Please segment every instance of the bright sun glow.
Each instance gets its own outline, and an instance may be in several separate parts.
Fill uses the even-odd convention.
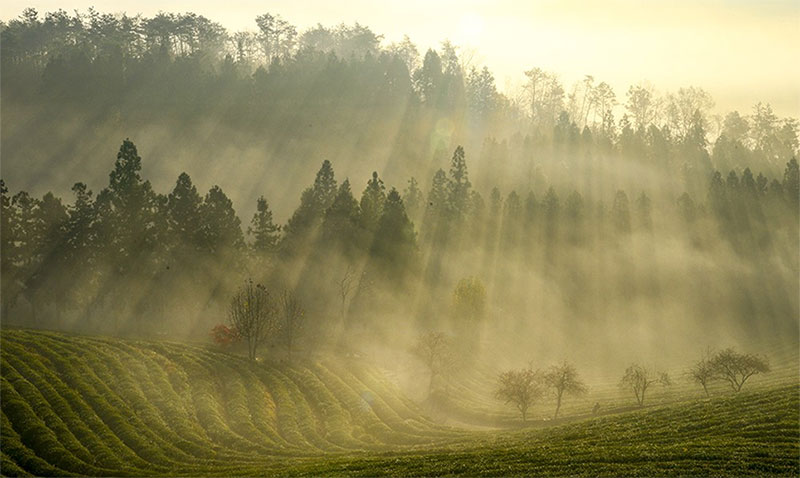
[[[459,30],[460,42],[466,44],[475,44],[480,40],[484,29],[484,22],[482,17],[473,13],[466,13],[460,18]]]

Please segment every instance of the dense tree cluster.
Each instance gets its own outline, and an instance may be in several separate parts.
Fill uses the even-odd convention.
[[[74,200],[70,205],[50,193],[36,199],[23,191],[12,194],[2,185],[2,294],[3,318],[13,309],[31,325],[49,324],[84,329],[139,333],[174,327],[184,327],[187,314],[205,329],[223,311],[234,288],[246,275],[268,284],[297,284],[298,297],[330,327],[359,330],[377,319],[372,311],[390,308],[386,301],[397,300],[398,311],[418,317],[429,327],[450,326],[458,335],[461,346],[478,347],[478,333],[490,307],[521,300],[513,285],[518,276],[496,270],[492,263],[511,260],[549,274],[550,279],[578,289],[591,286],[574,257],[584,250],[596,255],[627,250],[633,237],[651,237],[661,229],[654,225],[651,202],[644,191],[632,202],[625,191],[618,191],[609,210],[574,191],[564,198],[550,186],[540,200],[530,191],[524,199],[514,190],[503,199],[495,187],[487,204],[469,182],[464,148],[455,149],[449,173],[437,171],[424,202],[413,178],[402,196],[394,187],[388,193],[380,175],[374,172],[357,200],[347,179],[338,185],[331,162],[324,161],[311,186],[302,192],[300,203],[284,227],[274,223],[266,197],[260,197],[246,237],[229,197],[216,185],[202,197],[186,172],[181,174],[169,194],[158,194],[140,174],[142,164],[135,145],[127,139],[121,146],[107,186],[95,196],[82,182],[73,186]],[[791,159],[781,180],[754,179],[748,168],[740,177],[733,172],[723,181],[719,173],[712,174],[705,201],[683,194],[676,203],[659,208],[662,215],[674,215],[686,240],[701,251],[723,238],[744,260],[756,265],[779,244],[797,234],[798,163]],[[448,261],[471,255],[477,249],[485,253],[473,266],[476,277],[454,278]],[[626,274],[608,276],[631,295],[650,293],[647,284],[634,284]],[[579,312],[599,305],[597,300],[577,292],[571,304]],[[403,295],[420,289],[426,291],[412,310]],[[417,217],[409,216],[405,204],[413,204]],[[324,312],[342,309],[338,320]],[[495,286],[487,291],[484,280]],[[414,220],[422,226],[418,235]]]
[[[257,16],[253,32],[230,32],[200,15],[162,13],[152,17],[54,11],[43,16],[31,9],[0,27],[3,176],[12,188],[47,187],[59,192],[57,182],[78,180],[69,204],[52,194],[2,191],[2,317],[31,325],[56,325],[74,329],[141,333],[193,329],[206,332],[221,320],[237,285],[248,276],[271,290],[292,289],[306,310],[309,334],[327,338],[390,330],[394,320],[415,321],[426,330],[454,331],[460,346],[481,347],[484,323],[491,319],[514,333],[535,321],[527,311],[537,310],[569,333],[589,323],[599,328],[609,316],[628,321],[628,305],[651,302],[654,311],[664,296],[680,297],[681,313],[724,318],[763,330],[796,333],[797,295],[769,291],[797,290],[799,174],[797,120],[777,117],[768,105],[757,104],[751,113],[714,117],[710,94],[693,86],[660,95],[648,84],[634,85],[623,96],[592,76],[568,87],[554,73],[531,67],[520,94],[499,91],[490,70],[474,64],[449,41],[423,53],[408,39],[390,45],[364,25],[315,26],[303,32],[273,13]],[[108,142],[133,133],[156,150],[145,159],[162,174],[145,180],[139,153],[131,141],[124,141],[106,185],[93,178],[70,178],[74,171],[96,171]],[[205,176],[198,184],[217,184],[203,194],[183,168],[197,178],[219,169],[223,161],[237,188]],[[301,191],[274,188],[310,176],[324,157],[312,185]],[[705,295],[695,292],[708,283],[718,284],[721,292]],[[244,225],[234,209],[240,210],[256,212]],[[178,176],[169,193],[157,181]],[[171,160],[180,152],[191,161]]]
[[[29,8],[20,17],[0,26],[0,51],[3,109],[7,120],[35,115],[42,135],[34,146],[24,143],[22,131],[4,128],[5,160],[25,156],[50,157],[63,154],[64,144],[55,140],[66,117],[83,128],[130,135],[155,124],[187,131],[159,147],[173,151],[188,148],[211,123],[221,136],[229,128],[241,135],[239,141],[223,136],[212,142],[237,145],[268,141],[269,153],[284,161],[330,147],[332,138],[351,138],[365,158],[387,151],[396,174],[422,176],[445,166],[450,150],[460,143],[477,152],[477,175],[502,188],[542,188],[546,183],[572,188],[576,179],[615,180],[616,158],[658,169],[670,181],[693,194],[701,194],[711,170],[740,172],[747,167],[775,176],[798,150],[797,120],[776,117],[769,105],[757,104],[749,116],[734,111],[721,119],[712,114],[713,99],[702,88],[690,87],[659,95],[650,84],[632,85],[623,98],[606,83],[589,76],[569,88],[555,74],[535,67],[525,72],[526,81],[521,91],[500,93],[490,70],[473,64],[449,41],[422,54],[407,36],[402,42],[386,44],[380,35],[362,25],[316,26],[302,32],[278,15],[266,13],[255,18],[255,31],[230,33],[213,21],[195,14],[159,14],[151,18],[90,11],[84,13],[50,12],[43,15]],[[225,149],[208,147],[202,160],[214,161]],[[78,142],[68,161],[82,161],[83,144]],[[359,168],[374,167],[356,158]]]

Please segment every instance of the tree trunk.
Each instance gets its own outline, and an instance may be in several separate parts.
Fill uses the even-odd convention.
[[[703,384],[702,383],[703,387],[705,393],[708,399],[708,397],[710,397],[709,393],[707,389],[707,386],[704,382]]]
[[[560,409],[562,397],[562,392],[559,392],[557,395],[557,405],[554,416],[554,419],[558,417],[558,414]]]

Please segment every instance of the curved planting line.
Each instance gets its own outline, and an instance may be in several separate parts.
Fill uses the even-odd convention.
[[[153,406],[159,415],[161,421],[178,440],[177,446],[196,458],[207,459],[214,458],[213,446],[203,430],[198,426],[195,418],[186,408],[183,397],[176,394],[163,369],[162,364],[148,356],[140,350],[123,344],[119,350],[123,356],[123,364],[133,376],[139,378],[139,384],[145,399]]]
[[[368,395],[363,395],[364,390],[355,390],[322,364],[317,364],[316,373],[331,391],[342,403],[345,409],[349,411],[354,425],[353,436],[359,440],[367,442],[384,449],[388,449],[386,438],[392,435],[392,430],[378,418],[371,406]]]
[[[366,404],[392,433],[381,436],[382,441],[387,444],[399,444],[412,445],[433,443],[433,437],[428,434],[419,434],[415,428],[409,425],[401,418],[387,405],[378,391],[372,389],[364,384],[347,368],[333,364],[325,364],[334,374],[338,376],[354,390],[358,392]]]
[[[279,429],[280,433],[288,442],[311,451],[322,451],[331,446],[320,438],[316,430],[317,425],[308,405],[302,395],[287,378],[265,367],[253,367],[253,370],[273,397],[275,403]]]
[[[53,410],[51,405],[40,391],[5,360],[3,360],[3,371],[2,375],[16,391],[22,399],[26,401],[45,426],[50,429],[67,451],[76,458],[91,468],[93,460],[90,453],[73,434],[71,430]]]
[[[248,400],[247,386],[237,368],[228,366],[220,361],[213,363],[208,359],[202,357],[209,375],[217,385],[219,396],[219,403],[224,409],[227,418],[226,423],[232,431],[250,442],[263,451],[267,451],[276,447],[276,443],[267,435],[254,425],[250,411]]]
[[[253,443],[231,430],[226,419],[224,406],[219,401],[219,385],[213,381],[207,365],[199,357],[175,352],[168,347],[162,347],[162,351],[168,358],[179,366],[185,374],[195,411],[198,421],[212,441],[226,448],[245,452],[263,452],[264,448]]]
[[[422,415],[420,410],[403,396],[396,386],[390,382],[372,367],[362,366],[360,367],[349,367],[348,369],[364,386],[378,394],[392,412],[403,422],[409,433],[431,437],[452,438],[462,433],[457,430],[437,424]]]
[[[220,362],[224,362],[230,369],[235,370],[246,385],[244,389],[248,409],[253,424],[260,432],[268,437],[270,442],[282,450],[294,450],[297,449],[280,435],[279,430],[277,412],[277,406],[272,395],[267,388],[254,372],[252,368],[254,365],[232,356],[221,357],[215,356]]]
[[[110,428],[105,424],[92,407],[79,393],[51,369],[43,367],[39,358],[46,359],[54,367],[46,355],[29,353],[25,351],[20,356],[27,358],[29,363],[37,366],[37,371],[54,389],[57,394],[68,406],[64,407],[59,410],[63,417],[70,419],[76,433],[80,432],[82,442],[91,448],[95,458],[94,462],[100,466],[115,469],[120,469],[132,466],[147,466],[146,462],[142,460],[116,436]],[[33,350],[36,346],[29,344],[27,348]]]
[[[133,374],[136,361],[131,360],[131,365],[124,365],[120,360],[119,355],[125,356],[124,352],[117,349],[117,356],[102,352],[97,352],[97,357],[102,359],[100,363],[94,364],[96,372],[103,369],[102,365],[106,364],[112,376],[97,374],[101,379],[112,387],[129,408],[133,410],[138,418],[143,424],[149,439],[160,446],[172,461],[183,463],[194,463],[199,458],[207,458],[208,450],[194,442],[189,441],[174,431],[170,425],[164,419],[161,412],[154,402],[149,399],[144,389],[152,389],[152,382],[149,382],[149,374],[145,373]],[[156,391],[150,390],[151,394],[159,395]]]
[[[162,454],[139,436],[137,432],[120,413],[106,399],[102,394],[98,393],[93,384],[97,379],[92,370],[87,367],[76,368],[76,363],[83,362],[79,357],[67,354],[65,350],[59,344],[47,343],[46,338],[35,342],[28,343],[29,347],[38,349],[39,353],[48,358],[63,379],[67,389],[74,390],[73,394],[78,394],[91,409],[106,430],[103,434],[103,440],[113,445],[117,455],[129,465],[137,469],[148,470],[154,470],[163,469],[163,462],[169,462]],[[153,463],[153,458],[160,460],[162,464]],[[128,419],[135,419],[128,410]],[[98,430],[101,434],[104,430]]]
[[[59,378],[32,356],[25,355],[24,350],[17,343],[5,342],[3,346],[3,364],[12,367],[38,389],[53,411],[63,422],[79,443],[86,448],[91,458],[90,464],[97,466],[100,462],[110,469],[120,469],[124,463],[118,459],[109,447],[99,439],[95,433],[77,413],[74,407],[80,408],[75,400],[70,400],[62,394],[67,388]],[[22,360],[21,357],[27,357],[29,360]],[[36,367],[35,371],[32,367]]]
[[[0,452],[0,471],[3,476],[16,477],[23,477],[34,476],[22,468],[4,452]]]
[[[7,416],[11,426],[19,436],[21,443],[31,450],[38,456],[57,467],[68,472],[83,474],[97,474],[98,470],[82,461],[71,453],[61,442],[55,432],[46,426],[25,398],[19,394],[10,382],[3,376],[0,380],[0,393],[3,397],[2,404],[3,413]]]
[[[82,391],[88,396],[95,396],[103,413],[102,418],[132,450],[152,465],[168,467],[177,462],[173,457],[186,455],[152,430],[149,425],[140,415],[144,415],[146,419],[152,418],[147,404],[139,400],[136,393],[136,386],[125,372],[112,373],[109,367],[115,360],[114,356],[86,342],[82,346],[66,344],[58,345],[65,356],[80,357],[72,360],[84,364],[82,376],[85,386]]]
[[[73,474],[52,465],[42,458],[38,456],[28,447],[23,443],[20,435],[14,429],[4,410],[0,415],[0,439],[2,442],[3,454],[8,456],[10,460],[29,473],[35,476],[73,476]]]
[[[363,449],[369,445],[368,443],[357,439],[352,436],[352,418],[335,396],[319,378],[309,370],[305,369],[287,369],[286,374],[305,395],[315,412],[322,422],[324,429],[324,438],[333,443],[345,449]]]

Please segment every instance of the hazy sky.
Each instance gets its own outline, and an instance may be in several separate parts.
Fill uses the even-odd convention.
[[[475,52],[476,63],[490,66],[502,91],[512,89],[523,81],[523,71],[535,66],[558,73],[567,86],[587,73],[612,84],[620,100],[630,84],[648,80],[661,92],[689,85],[702,86],[712,93],[720,110],[737,109],[748,112],[756,101],[770,102],[778,114],[800,116],[800,0],[678,0],[664,1],[636,0],[437,0],[349,0],[343,3],[324,0],[275,0],[258,2],[249,0],[206,1],[98,0],[93,2],[57,0],[4,0],[2,8],[2,19],[16,17],[28,5],[41,11],[85,9],[91,5],[101,11],[153,14],[160,10],[175,12],[192,11],[219,22],[230,30],[255,29],[254,16],[267,12],[279,14],[302,30],[318,22],[328,25],[358,21],[385,35],[385,42],[398,40],[407,33],[422,52],[446,38]]]

